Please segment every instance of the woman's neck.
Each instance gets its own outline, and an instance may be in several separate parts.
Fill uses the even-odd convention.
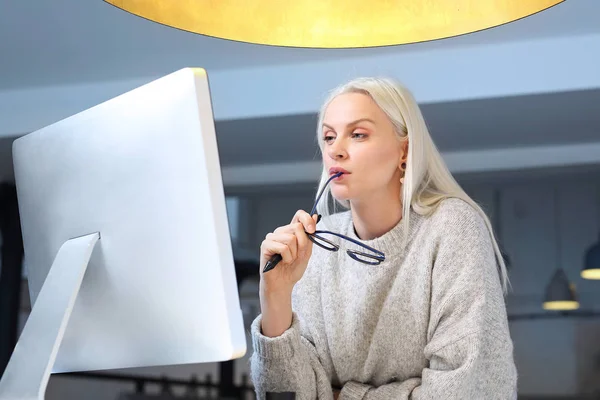
[[[399,195],[388,194],[377,196],[371,196],[368,200],[356,201],[351,201],[351,210],[354,227],[357,236],[362,240],[370,240],[381,236],[388,232],[399,223],[402,217],[402,203]]]

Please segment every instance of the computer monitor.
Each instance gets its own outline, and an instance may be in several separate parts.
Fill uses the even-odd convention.
[[[36,398],[42,398],[51,372],[67,372],[224,361],[242,357],[246,351],[246,339],[236,280],[233,255],[207,74],[203,69],[185,68],[16,140],[13,149],[15,174],[25,253],[25,262],[33,308],[0,384],[0,399],[29,395],[34,391]]]

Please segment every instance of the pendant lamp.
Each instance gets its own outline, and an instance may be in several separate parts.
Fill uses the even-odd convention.
[[[547,310],[574,310],[579,308],[579,303],[577,299],[575,285],[569,282],[565,272],[563,269],[557,269],[554,274],[551,280],[546,288],[545,299],[542,307]]]
[[[568,278],[565,272],[561,267],[561,260],[562,256],[561,245],[561,237],[559,208],[559,200],[556,187],[554,190],[554,216],[556,244],[556,256],[557,269],[546,288],[543,308],[547,310],[574,310],[579,308],[579,304],[576,295],[575,285],[569,282]]]
[[[600,280],[600,234],[599,237],[599,241],[594,245],[587,250],[585,257],[585,263],[584,267],[581,272],[581,276],[585,279],[596,280]]]
[[[590,247],[586,252],[584,259],[584,266],[581,272],[581,276],[585,279],[591,279],[600,280],[600,233],[598,242]],[[600,226],[600,185],[598,188],[598,192],[596,208],[598,213],[598,220]]]
[[[198,34],[237,41],[276,46],[322,48],[350,48],[384,46],[419,42],[461,35],[505,24],[538,13],[565,0],[384,0],[377,1],[351,0],[122,0],[104,0],[108,3],[136,15],[158,23]]]

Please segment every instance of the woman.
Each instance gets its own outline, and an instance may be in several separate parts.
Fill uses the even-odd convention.
[[[259,399],[269,392],[295,392],[298,399],[516,399],[516,372],[503,295],[507,284],[506,269],[487,216],[453,179],[431,139],[417,103],[409,91],[390,79],[360,78],[335,89],[321,108],[317,135],[323,158],[323,172],[319,191],[327,194],[321,202],[317,197],[319,216],[299,210],[290,223],[267,235],[261,246],[260,314],[252,324],[253,354],[250,361],[252,378]],[[268,272],[262,272],[266,262],[279,253],[283,260]],[[330,214],[328,204],[330,196],[347,211]]]

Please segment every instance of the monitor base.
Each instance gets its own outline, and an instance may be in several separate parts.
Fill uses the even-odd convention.
[[[94,248],[101,235],[97,233],[70,239],[61,246],[56,256],[26,323],[0,382],[0,400],[43,400],[52,369],[72,311]]]

